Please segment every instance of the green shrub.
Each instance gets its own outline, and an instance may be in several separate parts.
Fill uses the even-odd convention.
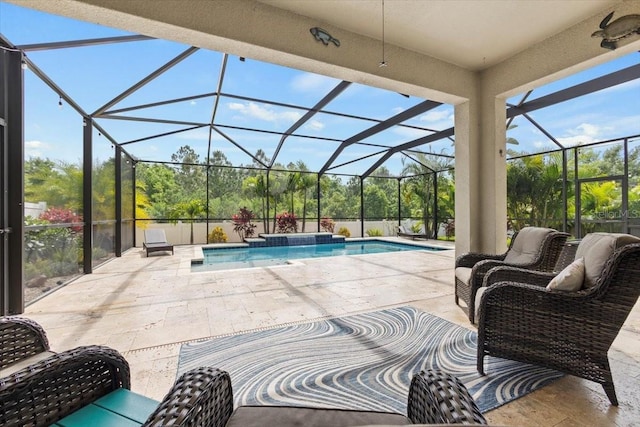
[[[348,238],[352,235],[351,234],[347,227],[340,227],[337,234],[340,235],[344,236]]]
[[[378,237],[383,236],[383,234],[381,230],[377,229],[373,228],[375,229],[370,229],[366,231],[366,234],[370,237]]]
[[[228,239],[228,238],[226,234],[220,226],[217,226],[210,232],[207,239],[208,243],[226,243]]]

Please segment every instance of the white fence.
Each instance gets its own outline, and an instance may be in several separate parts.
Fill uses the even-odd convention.
[[[147,228],[159,228],[164,229],[169,242],[176,245],[186,245],[191,244],[190,236],[192,224],[181,222],[175,224],[167,223],[145,223]],[[365,221],[364,232],[366,238],[368,230],[379,230],[383,236],[395,236],[397,233],[397,222],[384,220],[380,221]],[[231,221],[226,221],[222,222],[209,222],[209,233],[216,227],[221,227],[226,235],[228,243],[241,242],[238,234],[233,230],[234,226]],[[343,227],[349,231],[351,237],[363,237],[361,233],[361,221],[336,221],[334,231],[335,235]],[[206,244],[207,223],[199,222],[201,223],[193,223],[193,244]],[[144,240],[144,229],[136,226],[136,238],[137,246],[141,247]],[[319,231],[316,221],[308,221],[305,226],[305,232],[315,232]],[[256,226],[255,237],[264,232],[264,228],[262,222],[255,222]],[[298,231],[301,232],[301,223],[298,223]]]

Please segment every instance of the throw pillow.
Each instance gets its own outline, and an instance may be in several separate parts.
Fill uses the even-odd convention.
[[[549,290],[555,290],[573,292],[580,290],[583,286],[585,275],[585,267],[584,258],[578,258],[565,268],[555,277],[548,283],[547,288]]]

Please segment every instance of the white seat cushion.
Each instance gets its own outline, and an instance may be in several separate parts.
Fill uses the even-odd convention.
[[[475,324],[477,324],[478,323],[480,314],[480,303],[483,293],[489,288],[485,287],[481,287],[477,289],[477,290],[475,298],[475,305],[474,310],[475,316],[474,314]]]
[[[640,243],[640,238],[631,235],[618,233],[589,233],[581,240],[576,252],[575,259],[584,258],[585,270],[584,288],[590,288],[595,286],[597,280],[601,274],[605,264],[615,250],[629,244]]]
[[[585,274],[585,269],[584,258],[578,258],[566,267],[548,283],[547,288],[549,290],[556,290],[572,292],[580,290],[583,286]]]
[[[521,265],[533,263],[536,259],[542,245],[548,234],[557,231],[549,228],[533,227],[525,227],[519,231],[511,248],[505,257],[504,262],[511,264],[519,264]]]
[[[469,284],[470,282],[472,268],[466,267],[459,267],[455,268],[455,277],[464,283]]]

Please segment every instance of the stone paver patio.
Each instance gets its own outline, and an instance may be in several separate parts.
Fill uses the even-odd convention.
[[[455,255],[454,250],[435,252],[417,251],[302,260],[286,266],[191,273],[191,260],[200,257],[200,246],[176,246],[174,255],[154,254],[147,258],[141,248],[135,248],[53,293],[28,306],[24,315],[41,323],[47,332],[53,351],[61,351],[81,345],[102,344],[118,349],[130,363],[132,371],[132,390],[160,401],[175,379],[179,350],[183,342],[250,330],[405,305],[410,305],[471,329],[475,329],[461,309],[454,304],[453,271]],[[535,426],[632,426],[640,420],[640,304],[637,304],[609,353],[620,406],[612,407],[598,384],[567,376],[553,384],[486,414],[490,422],[502,425]]]

